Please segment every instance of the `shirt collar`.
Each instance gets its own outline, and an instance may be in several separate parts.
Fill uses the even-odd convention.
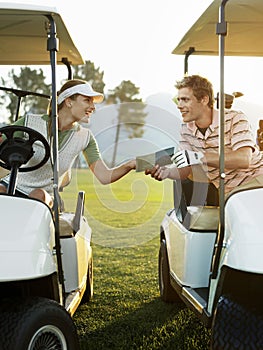
[[[217,109],[213,109],[212,122],[209,126],[208,128],[212,131],[210,132],[214,131],[215,127],[217,127],[219,124],[219,111]],[[186,125],[189,131],[195,136],[198,130],[198,129],[194,121],[187,123],[186,124]]]

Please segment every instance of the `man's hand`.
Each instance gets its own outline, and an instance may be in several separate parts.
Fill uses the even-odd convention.
[[[186,150],[184,150],[182,151],[176,152],[171,158],[177,168],[181,168],[193,165],[202,164],[201,158],[202,159],[204,155],[202,152],[198,152]]]

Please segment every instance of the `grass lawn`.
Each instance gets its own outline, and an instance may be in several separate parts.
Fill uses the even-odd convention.
[[[181,305],[164,303],[159,299],[158,278],[159,228],[165,212],[172,207],[172,182],[168,180],[163,182],[158,182],[140,173],[131,173],[116,183],[106,186],[100,185],[87,170],[80,170],[74,174],[72,183],[63,193],[66,209],[74,210],[77,190],[85,190],[86,195],[85,214],[89,221],[93,234],[92,242],[94,259],[94,297],[90,303],[81,305],[74,316],[81,344],[81,348],[86,350],[133,349],[151,350],[158,349],[194,350],[201,349],[209,349],[210,331],[206,329],[191,311]]]

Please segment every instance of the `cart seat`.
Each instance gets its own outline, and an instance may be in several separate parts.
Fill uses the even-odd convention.
[[[188,179],[182,181],[178,180],[174,181],[174,207],[176,211],[176,214],[179,220],[185,227],[187,229],[191,231],[209,232],[218,230],[219,220],[219,206],[218,191],[213,185],[208,183],[194,182]]]
[[[209,231],[209,232],[218,230],[219,220],[219,207],[211,206],[191,206],[187,207],[187,212],[189,223],[188,229],[191,231]]]
[[[75,213],[67,212],[62,212],[59,219],[60,237],[66,238],[64,237],[73,237],[79,230],[81,225],[82,217],[84,213],[85,192],[83,191],[79,191],[77,199],[77,203]]]
[[[67,237],[73,237],[74,235],[73,231],[72,222],[74,218],[74,213],[63,213],[60,215],[59,222],[59,229],[60,237],[66,238]]]

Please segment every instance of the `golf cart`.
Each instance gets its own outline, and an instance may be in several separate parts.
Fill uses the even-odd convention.
[[[224,115],[225,111],[224,76],[224,55],[241,56],[263,56],[263,0],[215,0],[186,34],[174,50],[173,54],[185,54],[187,59],[189,54],[212,55],[220,55],[220,85],[219,100],[220,122],[220,185],[219,192],[210,184],[197,180],[174,181],[174,208],[168,211],[163,219],[160,229],[159,270],[159,286],[161,298],[167,302],[178,302],[183,303],[193,310],[206,326],[212,329],[211,349],[263,349],[263,261],[262,208],[263,188],[252,188],[248,190],[237,191],[225,200],[224,189]]]
[[[60,204],[58,177],[58,146],[56,83],[56,68],[58,64],[65,64],[70,78],[70,64],[84,64],[83,59],[74,44],[60,15],[55,8],[41,6],[6,3],[0,3],[0,45],[1,49],[0,64],[17,65],[50,65],[52,85],[51,97],[52,109],[52,153],[46,138],[40,133],[30,128],[19,126],[5,126],[0,129],[4,139],[0,146],[0,166],[10,173],[10,181],[6,194],[0,193],[1,226],[0,237],[0,350],[30,350],[51,349],[72,350],[79,349],[79,343],[75,326],[72,317],[81,302],[89,301],[93,294],[93,273],[91,239],[91,230],[83,214],[85,193],[80,191],[76,199],[76,212],[64,212]],[[39,200],[18,196],[16,192],[17,175],[21,172],[29,172],[39,168],[51,159],[53,168],[54,205],[52,209]],[[27,163],[34,159],[34,153],[41,151],[43,155],[42,161],[37,164]]]

